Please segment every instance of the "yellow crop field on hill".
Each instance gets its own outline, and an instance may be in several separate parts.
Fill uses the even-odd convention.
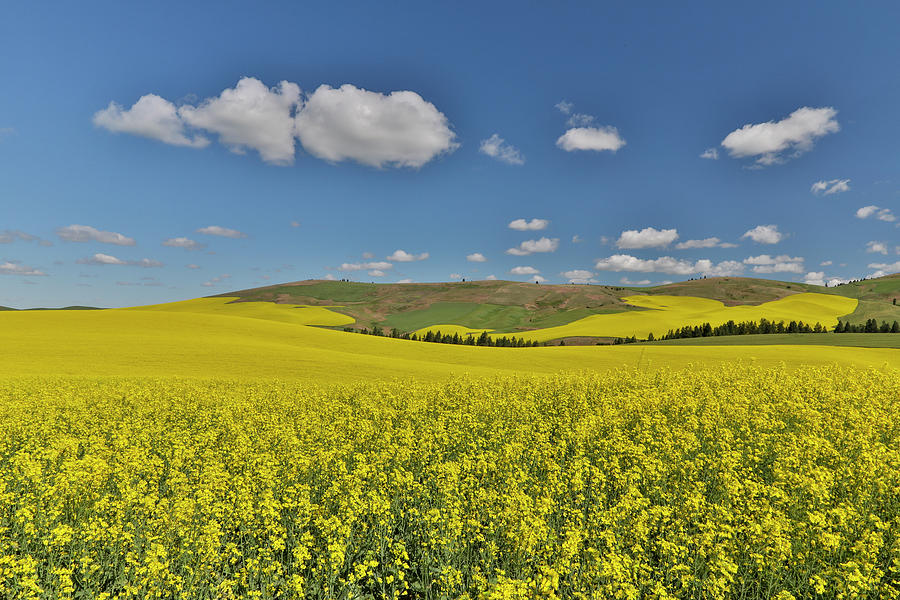
[[[483,329],[471,328],[459,325],[449,324],[435,324],[412,332],[419,336],[423,336],[429,331],[436,333],[439,332],[442,334],[458,334],[461,336],[473,335],[477,336],[485,331],[490,332],[494,330],[490,329]]]
[[[649,373],[635,370],[541,378],[458,379],[447,383],[372,383],[328,389],[308,384],[222,380],[47,378],[0,379],[0,598],[224,598],[289,599],[414,598],[555,599],[610,598],[706,599],[897,598],[900,593],[900,373],[895,369],[800,368],[795,370],[730,367]]]
[[[626,366],[650,369],[751,360],[761,365],[841,364],[863,366],[900,365],[900,352],[890,349],[813,346],[695,347],[657,346],[510,348],[471,347],[417,342],[347,333],[300,324],[340,324],[346,317],[324,308],[296,308],[268,303],[229,303],[220,297],[130,310],[0,312],[0,376],[31,375],[276,378],[325,382],[390,379],[403,376],[436,381],[455,375],[537,374],[588,369],[602,371]]]
[[[658,337],[664,334],[670,329],[699,325],[709,322],[713,327],[730,321],[758,321],[763,318],[773,321],[783,321],[800,320],[812,324],[819,322],[830,328],[836,325],[838,317],[853,312],[858,300],[841,296],[813,293],[799,293],[780,299],[755,305],[726,306],[720,301],[705,298],[659,295],[637,295],[622,298],[627,303],[648,310],[592,315],[565,325],[523,332],[520,336],[527,340],[543,341],[576,336],[635,337],[644,338],[651,332]]]

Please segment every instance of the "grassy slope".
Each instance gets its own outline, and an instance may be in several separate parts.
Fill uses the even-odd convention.
[[[237,316],[201,302],[189,311],[179,302],[171,311],[160,307],[98,311],[11,311],[0,314],[0,376],[24,375],[273,378],[329,383],[356,380],[383,380],[402,377],[436,380],[466,373],[475,375],[549,373],[563,370],[678,367],[748,360],[764,365],[789,364],[840,364],[878,366],[887,363],[900,367],[900,352],[891,349],[845,348],[810,346],[720,347],[671,347],[636,344],[628,346],[512,349],[453,346],[349,334],[291,322],[295,309],[268,304],[247,306],[248,314]]]
[[[649,344],[651,346],[695,346],[764,345],[782,344],[799,345],[818,345],[877,348],[900,348],[900,334],[828,334],[783,334],[761,335],[724,336],[657,341]]]

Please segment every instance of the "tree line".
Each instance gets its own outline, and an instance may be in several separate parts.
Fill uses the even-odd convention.
[[[704,337],[761,334],[808,333],[826,333],[828,329],[818,322],[813,326],[802,321],[791,321],[787,323],[783,321],[774,322],[763,318],[758,321],[744,321],[737,323],[732,320],[717,326],[712,326],[709,322],[695,326],[685,326],[679,329],[671,329],[659,339],[663,340]],[[655,341],[652,332],[648,337],[647,341]]]
[[[366,328],[359,329],[347,327],[343,331],[372,335],[424,342],[476,346],[499,347],[531,347],[546,346],[546,343],[510,336],[492,337],[488,335],[487,331],[483,331],[479,336],[443,333],[438,330],[434,331],[428,330],[425,334],[419,335],[415,333],[401,332],[394,327],[388,331],[376,325],[370,330]]]
[[[839,320],[834,332],[837,333],[900,333],[900,323],[896,319],[891,325],[884,321],[879,325],[875,318],[870,318],[863,324],[854,325],[848,322],[844,324]]]

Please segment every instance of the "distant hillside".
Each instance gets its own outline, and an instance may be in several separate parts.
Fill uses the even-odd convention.
[[[42,308],[44,307],[35,308],[19,309],[8,307],[0,306],[0,311],[34,311],[57,310],[105,310],[97,307],[74,305],[58,308]]]
[[[900,274],[885,277],[828,288],[800,283],[738,277],[722,277],[690,280],[654,287],[634,287],[566,284],[552,285],[504,281],[484,281],[408,284],[383,284],[318,280],[300,281],[226,293],[218,296],[237,296],[242,301],[262,301],[319,306],[333,306],[335,310],[353,317],[357,327],[381,327],[412,331],[438,323],[453,323],[473,328],[486,328],[501,332],[512,332],[563,325],[590,315],[639,309],[622,302],[621,297],[637,294],[694,296],[718,300],[729,306],[759,304],[801,292],[829,293],[859,299],[857,311],[842,320],[862,323],[868,318],[892,321],[900,318],[900,308],[892,303],[900,298]]]

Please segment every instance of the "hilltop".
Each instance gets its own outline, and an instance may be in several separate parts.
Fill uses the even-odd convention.
[[[453,323],[467,327],[491,329],[497,332],[516,332],[564,325],[591,315],[644,309],[627,303],[621,298],[636,295],[666,295],[699,297],[717,300],[728,306],[757,305],[804,292],[838,295],[858,300],[857,310],[842,319],[858,324],[869,318],[892,321],[900,318],[900,308],[893,303],[900,298],[900,274],[831,287],[744,277],[720,277],[696,279],[651,287],[638,287],[574,284],[551,285],[505,281],[484,281],[396,284],[381,284],[343,281],[307,280],[236,291],[218,295],[222,297],[237,297],[239,301],[268,301],[278,303],[329,307],[354,319],[358,328],[377,326],[412,331],[440,323]]]

